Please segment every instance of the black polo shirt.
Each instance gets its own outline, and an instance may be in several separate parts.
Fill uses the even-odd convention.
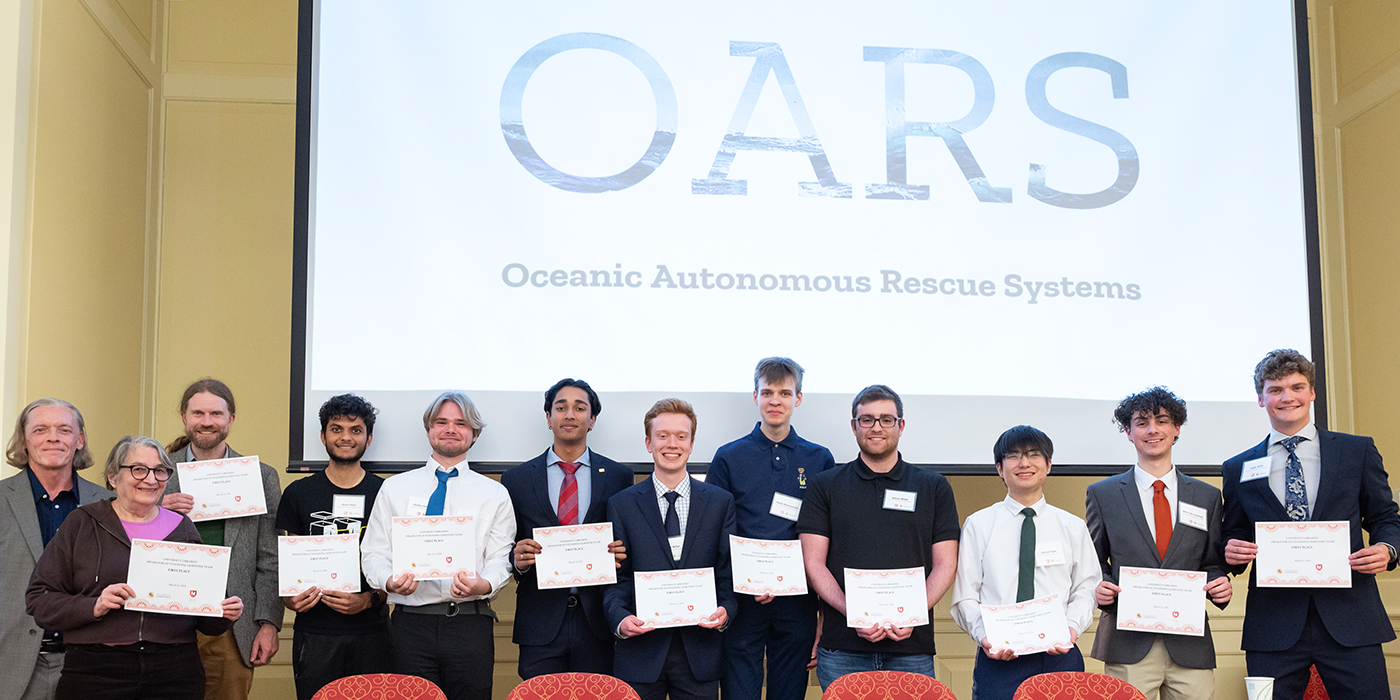
[[[844,569],[901,569],[923,566],[926,578],[933,569],[932,547],[934,543],[959,539],[959,523],[953,491],[945,477],[933,471],[913,467],[900,458],[894,468],[883,474],[873,472],[860,458],[818,475],[807,492],[796,531],[830,538],[826,565],[844,591]],[[819,646],[833,650],[930,655],[936,653],[933,624],[915,627],[911,636],[903,641],[883,640],[873,644],[859,637],[855,628],[848,628],[846,618],[822,600],[823,627]],[[883,508],[886,489],[916,493],[914,512]]]

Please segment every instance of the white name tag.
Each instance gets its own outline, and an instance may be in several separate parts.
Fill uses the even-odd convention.
[[[677,561],[681,558],[683,547],[684,536],[682,535],[668,538],[673,559]]]
[[[884,509],[914,512],[916,503],[917,493],[909,491],[902,491],[889,489],[885,491],[885,495],[883,505]]]
[[[428,505],[429,498],[418,498],[414,497],[409,499],[406,517],[420,517],[425,516]]]
[[[1261,478],[1267,478],[1271,472],[1272,461],[1270,457],[1267,456],[1247,461],[1242,466],[1240,482],[1255,480]]]
[[[361,518],[365,517],[365,495],[333,495],[333,512],[336,517]]]
[[[1207,514],[1206,509],[1182,501],[1178,503],[1179,517],[1179,523],[1204,531],[1208,531]]]
[[[785,494],[775,492],[770,509],[770,514],[782,518],[795,522],[798,520],[802,504],[802,500]]]
[[[1052,542],[1037,543],[1037,551],[1036,553],[1038,566],[1054,566],[1066,564],[1066,556],[1061,542],[1054,541]]]

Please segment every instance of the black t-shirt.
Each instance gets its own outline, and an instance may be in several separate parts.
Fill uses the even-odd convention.
[[[346,534],[354,529],[353,522],[358,522],[361,541],[376,497],[384,481],[377,475],[366,473],[359,484],[349,490],[336,487],[322,471],[290,483],[283,493],[277,513],[276,527],[293,535]],[[382,599],[379,604],[354,615],[341,614],[320,603],[296,617],[296,626],[306,631],[327,634],[354,635],[386,632],[387,606]],[[335,496],[363,497],[363,507],[359,517],[324,517],[333,513]],[[361,574],[361,592],[372,590]],[[328,532],[327,527],[334,528],[334,533]]]
[[[935,471],[920,469],[900,460],[890,472],[882,474],[871,471],[860,458],[817,475],[805,496],[796,531],[830,538],[826,565],[844,591],[844,569],[904,569],[923,566],[926,578],[933,569],[932,544],[959,538],[959,523],[953,491],[945,477]],[[823,626],[820,645],[829,649],[868,653],[935,654],[934,625],[916,626],[909,638],[902,641],[883,640],[873,644],[859,637],[856,629],[847,627],[847,619],[822,600]],[[916,493],[913,512],[884,508],[886,490]]]

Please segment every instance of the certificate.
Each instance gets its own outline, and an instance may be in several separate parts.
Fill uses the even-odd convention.
[[[1350,588],[1352,571],[1348,560],[1351,542],[1348,521],[1329,521],[1305,522],[1256,522],[1257,555],[1254,564],[1257,585],[1263,587],[1317,587]]]
[[[1059,593],[1047,597],[1008,605],[994,606],[980,605],[986,636],[994,650],[1010,649],[1018,655],[1022,655],[1047,651],[1057,645],[1064,647],[1071,645],[1067,620]]]
[[[925,574],[922,566],[908,569],[878,570],[844,569],[848,627],[866,628],[879,624],[888,623],[896,627],[909,627],[929,624]]]
[[[295,596],[314,586],[327,590],[360,593],[360,561],[359,538],[357,534],[325,536],[278,536],[279,596]]]
[[[808,592],[801,546],[798,540],[762,540],[729,535],[734,591],[759,596],[770,594],[777,596],[803,595]]]
[[[542,548],[536,558],[535,566],[538,589],[550,589],[610,584],[616,582],[615,559],[608,546],[614,539],[611,523],[598,523],[533,529],[533,538]]]
[[[474,516],[423,516],[419,517],[393,517],[391,528],[392,567],[395,577],[410,572],[415,580],[451,579],[462,570],[474,577],[476,573],[476,538]]]
[[[125,601],[124,608],[144,612],[179,614],[222,618],[231,548],[224,547],[140,539],[133,539],[126,583],[135,593]]]
[[[1192,636],[1203,636],[1205,630],[1206,572],[1130,567],[1120,567],[1118,586],[1122,587],[1118,598],[1117,629]]]
[[[634,572],[634,582],[636,605],[636,615],[646,627],[659,628],[696,625],[710,617],[718,608],[713,568],[644,572]]]
[[[177,463],[180,489],[194,498],[193,508],[187,515],[192,521],[204,521],[233,518],[267,513],[261,470],[258,456]]]

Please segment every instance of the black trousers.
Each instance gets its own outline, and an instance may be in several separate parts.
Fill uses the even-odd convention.
[[[672,700],[717,700],[719,696],[719,680],[707,681],[699,681],[693,675],[684,647],[683,639],[681,633],[675,633],[665,661],[657,681],[650,683],[628,683],[638,694],[641,700],[663,700],[668,697]]]
[[[1335,700],[1371,700],[1389,697],[1389,687],[1383,650],[1379,644],[1359,647],[1345,647],[1336,642],[1329,633],[1314,604],[1310,601],[1308,617],[1299,640],[1291,649],[1277,652],[1246,651],[1247,670],[1251,676],[1275,677],[1273,693],[1274,700],[1301,700],[1310,678],[1310,667],[1315,664],[1329,697]]]
[[[450,700],[491,700],[494,659],[493,619],[485,615],[462,613],[452,617],[411,613],[396,610],[391,619],[391,640],[394,672],[423,677],[438,685]]]
[[[374,673],[388,673],[393,670],[387,629],[378,634],[348,635],[324,634],[295,627],[292,648],[292,664],[298,700],[311,700],[315,693],[330,682],[349,676]]]
[[[203,700],[205,693],[205,674],[196,643],[192,641],[182,644],[157,644],[146,642],[116,646],[96,644],[68,644],[66,650],[64,668],[55,692],[55,700]]]
[[[581,604],[566,609],[565,616],[558,635],[547,645],[520,645],[518,671],[523,680],[546,674],[570,672],[582,672],[608,675],[612,673],[614,654],[614,639],[600,640],[593,634]]]

